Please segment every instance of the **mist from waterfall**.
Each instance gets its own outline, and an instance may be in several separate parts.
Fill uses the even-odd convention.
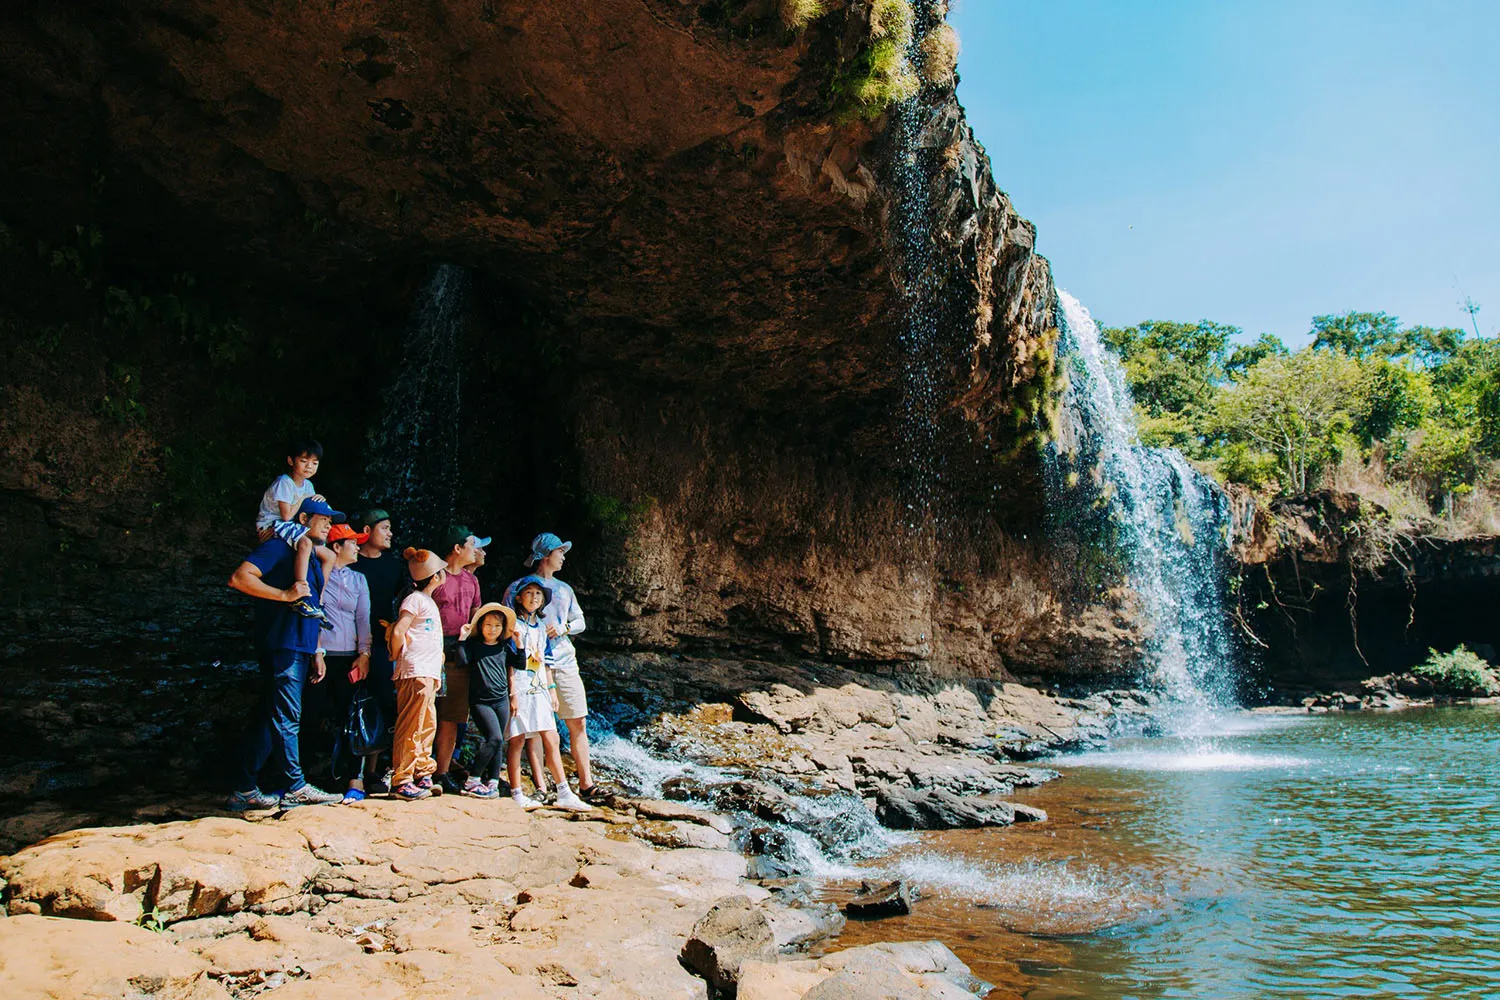
[[[401,363],[384,399],[382,424],[371,434],[367,480],[371,485],[370,499],[395,514],[401,537],[427,544],[453,519],[459,484],[459,437],[462,397],[461,335],[466,316],[470,279],[465,269],[451,264],[439,264],[417,298],[403,344]]]
[[[1218,710],[1234,706],[1239,663],[1227,613],[1226,585],[1232,520],[1227,496],[1174,449],[1146,447],[1140,443],[1133,401],[1119,360],[1102,341],[1098,326],[1085,307],[1069,294],[1059,291],[1061,348],[1069,379],[1058,441],[1048,449],[1055,512],[1071,520],[1077,513],[1076,494],[1091,496],[1107,521],[1109,540],[1123,559],[1125,577],[1149,631],[1146,653],[1151,672],[1148,683],[1161,689],[1174,705],[1165,724],[1177,729],[1190,729]],[[1090,475],[1092,484],[1072,481]]]

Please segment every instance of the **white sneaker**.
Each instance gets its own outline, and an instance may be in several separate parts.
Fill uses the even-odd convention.
[[[594,807],[582,801],[569,786],[564,785],[559,788],[557,794],[556,807],[575,812],[594,812]]]
[[[531,811],[536,809],[543,808],[544,804],[530,797],[523,793],[513,793],[512,798],[515,803],[526,811]]]

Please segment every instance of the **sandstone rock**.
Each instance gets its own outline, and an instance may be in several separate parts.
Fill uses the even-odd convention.
[[[649,821],[635,823],[629,828],[632,834],[650,843],[667,848],[695,848],[713,850],[730,850],[731,844],[729,836],[714,829],[691,822],[681,821]]]
[[[863,882],[860,890],[846,905],[845,910],[849,915],[862,918],[870,918],[910,914],[914,895],[909,885],[901,879],[884,884],[867,881]]]
[[[738,1000],[799,1000],[811,989],[827,978],[828,973],[814,967],[808,968],[811,963],[778,963],[748,960],[742,963],[736,996]]]
[[[773,961],[776,953],[776,941],[770,924],[764,912],[744,896],[732,896],[720,900],[695,924],[682,952],[682,960],[685,966],[702,976],[714,990],[732,991],[737,983],[741,963],[747,960]]]
[[[694,808],[681,803],[655,799],[628,799],[624,801],[640,815],[655,819],[671,821],[675,820],[696,823],[710,828],[726,836],[733,834],[733,826],[728,819],[721,815]]]
[[[43,914],[131,922],[152,911],[165,922],[247,909],[284,913],[296,908],[323,865],[309,852],[306,839],[293,827],[274,824],[251,827],[237,819],[208,818],[198,821],[74,831],[57,836],[0,861],[0,873],[7,881],[6,898],[12,910],[32,904]]]
[[[116,1000],[123,997],[159,998],[163,1000],[228,1000],[229,994],[208,976],[210,964],[188,950],[175,947],[163,936],[123,922],[106,923],[24,915],[0,919],[0,995],[9,1000]]]
[[[808,903],[795,907],[774,907],[767,912],[777,949],[784,954],[803,952],[838,935],[845,927],[846,919],[836,906],[830,903]]]

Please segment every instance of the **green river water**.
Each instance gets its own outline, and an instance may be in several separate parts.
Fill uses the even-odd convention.
[[[1141,998],[1498,998],[1500,990],[1500,705],[1320,716],[1239,716],[1222,722],[1213,736],[1122,740],[1105,752],[1057,760],[1066,777],[1018,798],[1049,809],[1048,824],[926,835],[884,864],[929,890],[912,917],[883,928],[853,925],[844,940],[923,936],[945,940],[998,988],[994,996],[1037,1000]]]

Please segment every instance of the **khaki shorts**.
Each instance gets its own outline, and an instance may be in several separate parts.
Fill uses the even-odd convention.
[[[577,668],[553,670],[553,678],[558,699],[558,715],[565,720],[585,718],[588,714],[588,707],[583,684]]]
[[[445,667],[445,682],[443,686],[443,696],[438,698],[436,704],[438,722],[461,724],[468,720],[469,710],[469,667],[450,664]]]

